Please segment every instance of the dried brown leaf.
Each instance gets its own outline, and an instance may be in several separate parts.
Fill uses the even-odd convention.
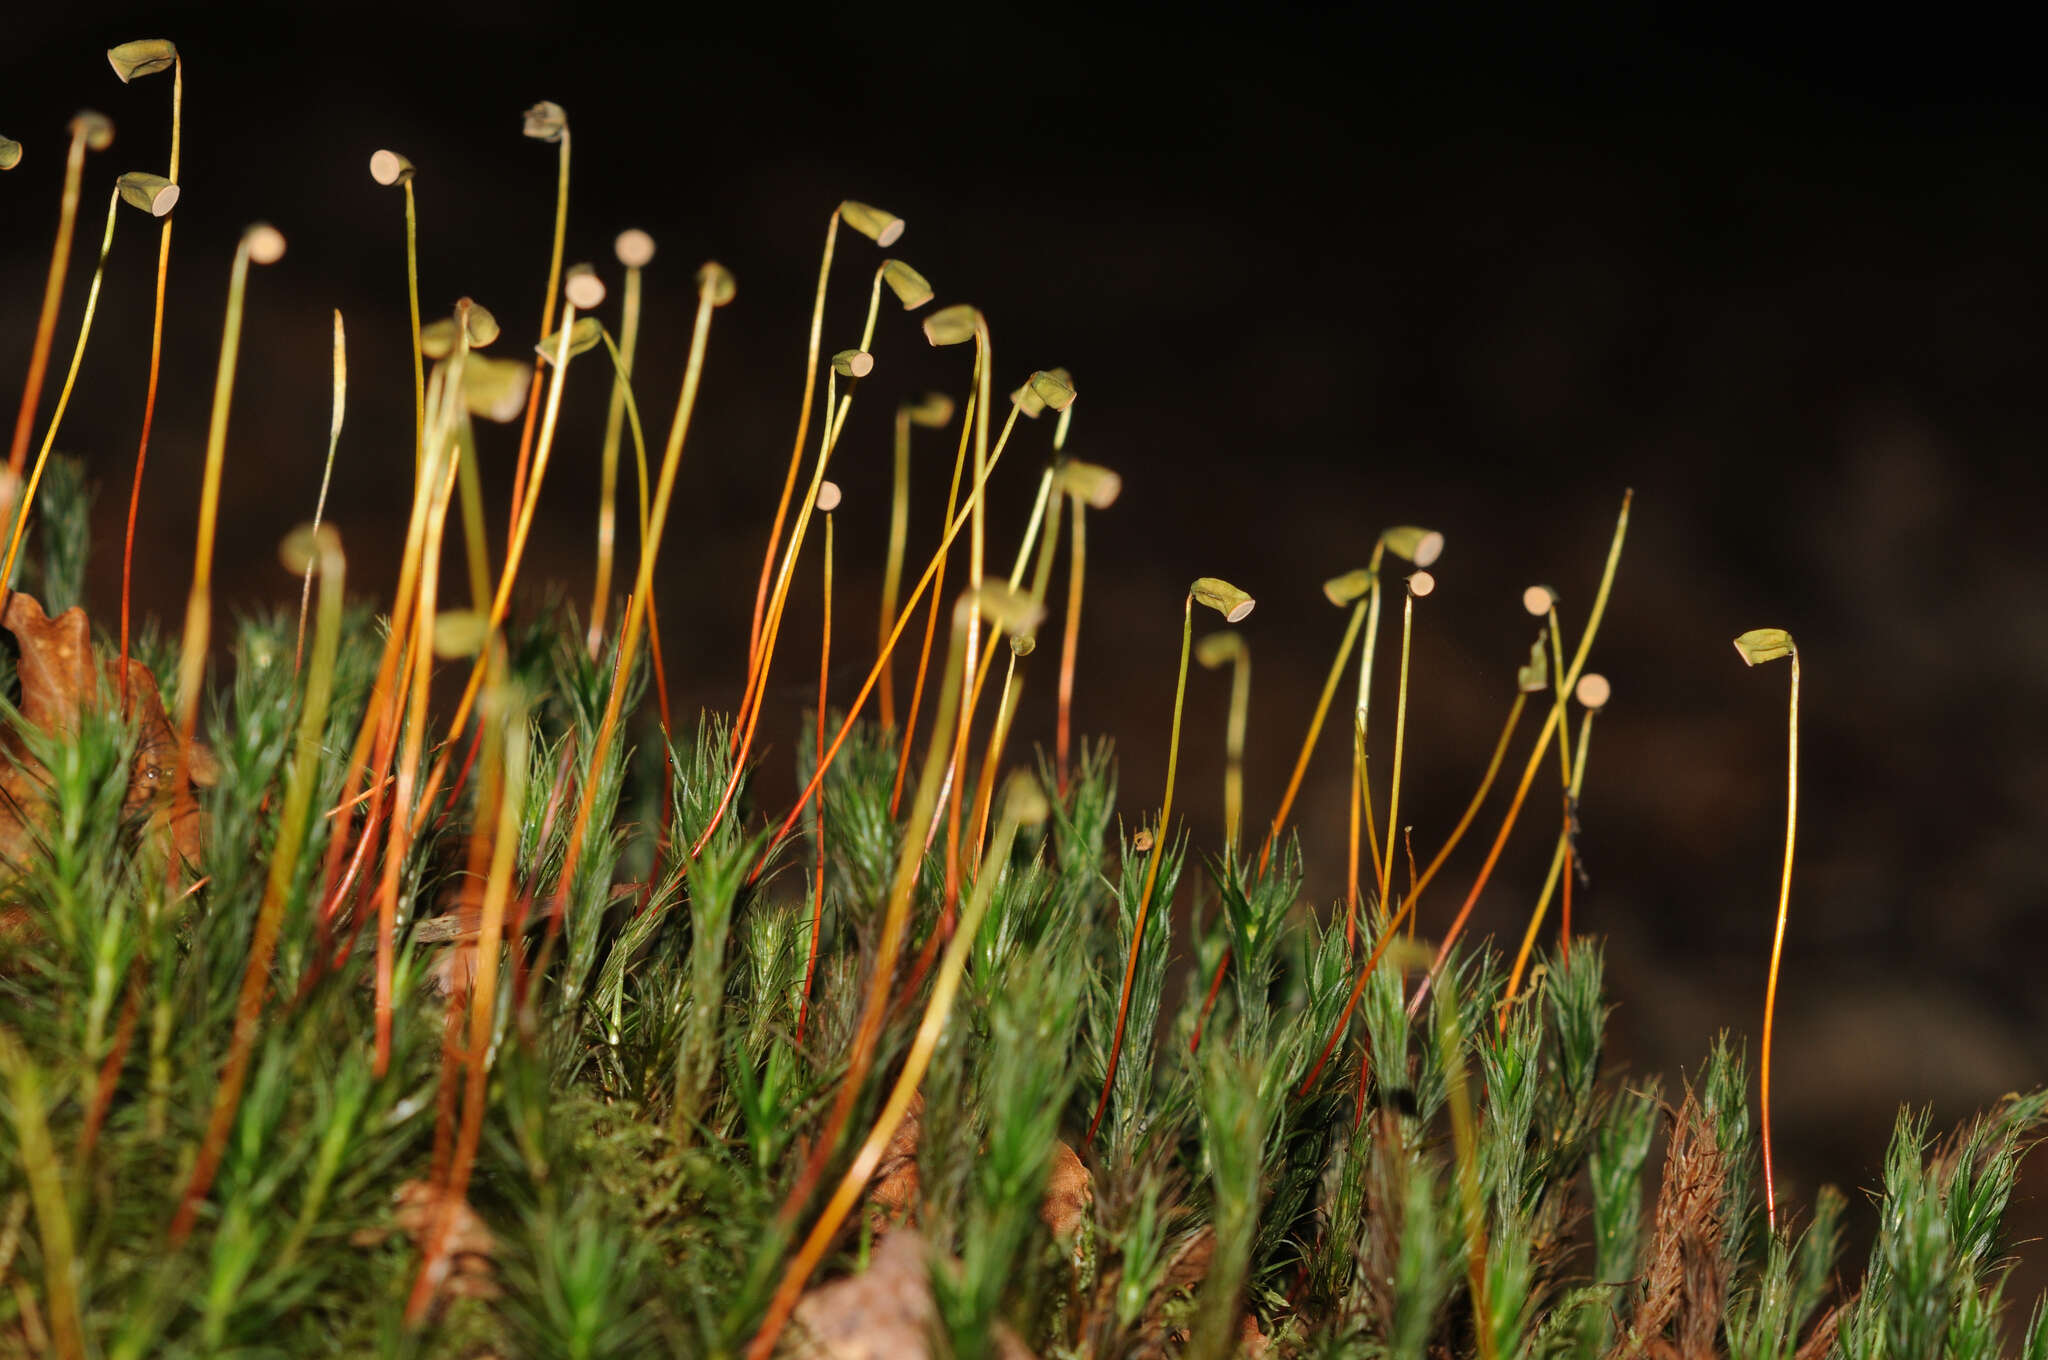
[[[1611,1358],[1642,1351],[1654,1355],[1668,1353],[1686,1360],[1713,1355],[1726,1281],[1721,1247],[1724,1228],[1718,1215],[1727,1174],[1726,1160],[1718,1147],[1712,1121],[1689,1091],[1670,1135],[1654,1219],[1654,1231],[1642,1293],[1635,1314],[1632,1336],[1617,1343]],[[1667,1342],[1665,1333],[1676,1320],[1676,1339]]]
[[[1039,1215],[1057,1239],[1070,1239],[1086,1221],[1093,1202],[1093,1178],[1072,1147],[1063,1140],[1056,1143]]]
[[[51,734],[75,729],[84,706],[99,703],[101,675],[110,693],[119,691],[119,660],[95,656],[87,615],[76,606],[50,619],[34,596],[14,590],[8,593],[0,624],[18,643],[19,710],[24,722]],[[207,819],[189,785],[210,786],[218,776],[218,766],[209,749],[195,741],[184,752],[190,783],[173,798],[171,784],[180,746],[151,670],[131,657],[127,667],[129,701],[139,729],[124,810],[146,819],[150,834],[162,837],[189,863],[199,863],[207,841]],[[23,865],[34,844],[29,824],[38,813],[45,776],[17,730],[0,733],[0,867]]]

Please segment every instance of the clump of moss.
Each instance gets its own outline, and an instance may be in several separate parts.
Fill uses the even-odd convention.
[[[1585,668],[1621,552],[1626,506],[1570,662],[1551,592],[1478,797],[1422,874],[1394,839],[1415,575],[1408,579],[1384,840],[1364,753],[1384,554],[1431,566],[1443,536],[1404,526],[1359,543],[1371,565],[1330,583],[1350,619],[1287,792],[1255,853],[1240,843],[1242,720],[1232,722],[1227,843],[1194,847],[1163,802],[1122,819],[1110,747],[1071,737],[1087,509],[1111,510],[1116,474],[1067,456],[1078,388],[1064,369],[1031,370],[995,421],[994,328],[976,307],[940,309],[924,332],[974,355],[956,399],[898,393],[897,485],[878,658],[857,691],[825,685],[800,741],[797,803],[764,807],[750,793],[757,727],[806,544],[850,406],[901,334],[879,333],[883,283],[911,310],[933,290],[906,261],[876,260],[859,334],[826,305],[842,227],[890,250],[902,220],[852,199],[830,215],[795,447],[764,555],[737,712],[675,720],[659,636],[658,573],[715,316],[737,287],[716,263],[694,275],[689,353],[666,438],[649,454],[631,362],[650,247],[631,250],[625,344],[612,339],[594,270],[562,264],[570,123],[551,103],[527,111],[526,135],[557,146],[558,201],[534,368],[486,356],[499,323],[469,298],[418,333],[411,521],[391,599],[346,604],[342,524],[293,534],[278,585],[302,601],[234,624],[232,680],[210,664],[210,508],[181,648],[122,624],[99,650],[166,679],[166,777],[205,811],[203,838],[148,835],[158,803],[130,795],[155,730],[86,657],[64,705],[32,704],[9,672],[14,844],[0,896],[0,1350],[75,1356],[363,1353],[428,1356],[839,1353],[1088,1356],[1992,1356],[2006,1328],[2001,1219],[2048,1094],[2013,1097],[1933,1147],[1922,1116],[1902,1114],[1861,1282],[1837,1277],[1845,1201],[1824,1189],[1804,1215],[1776,1200],[1741,1047],[1720,1036],[1676,1102],[1607,1070],[1602,946],[1569,930],[1590,717],[1611,695]],[[608,480],[599,579],[610,580],[622,413],[633,437],[638,555],[624,607],[600,594],[588,622],[516,589],[557,446],[601,447]],[[1355,643],[1361,664],[1350,732],[1351,882],[1341,903],[1303,901],[1303,847],[1284,826]],[[1457,937],[1556,742],[1561,756],[1555,859],[1514,962]],[[23,557],[53,613],[82,599],[93,469],[59,461],[15,509],[37,549]],[[1480,808],[1531,693],[1549,713],[1460,911],[1417,910]],[[1033,669],[1068,509],[1068,576],[1051,755],[1019,761],[1004,741]],[[522,421],[509,554],[492,574],[481,528],[474,416]],[[987,560],[984,497],[1015,492],[1005,452],[1046,442],[1030,526],[1006,576]],[[906,528],[909,428],[947,429],[960,413],[945,520]],[[224,345],[202,504],[238,469],[227,421],[237,361]],[[605,432],[564,430],[562,392],[604,350]],[[1205,577],[1184,598],[1183,688],[1198,601],[1240,622],[1250,597]],[[439,585],[458,485],[471,587],[463,609]],[[231,279],[236,299],[283,238],[252,227]],[[176,65],[168,42],[115,49],[123,77]],[[892,660],[921,618],[923,655],[899,713]],[[436,662],[467,680],[445,712],[428,701]],[[1244,640],[1200,647],[1244,685]],[[2034,1307],[2021,1352],[2048,1360],[2048,1313]],[[332,431],[341,440],[346,365],[338,318]],[[43,318],[24,413],[32,421],[51,319]],[[1565,922],[1553,945],[1538,939],[1561,877]],[[381,152],[377,178],[411,187],[411,163]],[[193,791],[200,737],[219,777]],[[402,260],[417,297],[411,213]]]

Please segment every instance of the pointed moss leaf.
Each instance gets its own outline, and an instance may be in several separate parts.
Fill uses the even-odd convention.
[[[516,360],[496,359],[472,353],[466,363],[462,385],[466,408],[474,415],[501,424],[518,419],[523,412],[532,371],[530,365]]]
[[[22,147],[19,141],[0,135],[0,170],[9,170],[19,164],[22,154]]]
[[[845,200],[839,207],[839,217],[848,225],[884,248],[891,246],[903,233],[905,225],[902,219],[884,210],[853,200]]]
[[[1235,586],[1219,578],[1203,577],[1192,583],[1189,592],[1195,601],[1221,612],[1229,623],[1238,623],[1252,612],[1255,602],[1253,598]]]
[[[526,109],[523,115],[523,136],[550,143],[559,142],[567,130],[567,119],[565,110],[559,105],[550,101],[542,101]]]
[[[1326,597],[1334,605],[1341,607],[1353,604],[1370,592],[1376,574],[1368,568],[1358,568],[1324,582],[1322,589]]]
[[[179,186],[162,176],[144,172],[128,172],[119,177],[117,184],[120,196],[124,202],[155,217],[163,217],[174,207],[180,195]]]
[[[1384,531],[1382,540],[1387,550],[1419,567],[1428,568],[1440,555],[1445,542],[1441,533],[1416,526],[1398,526]]]
[[[1116,502],[1121,490],[1121,476],[1109,468],[1079,460],[1070,460],[1060,466],[1057,478],[1059,489],[1075,496],[1091,508],[1100,510],[1108,508]]]
[[[874,358],[867,352],[855,348],[839,352],[833,356],[831,363],[834,371],[839,377],[854,378],[862,378],[868,376],[874,369]]]
[[[1207,634],[1195,644],[1194,653],[1197,661],[1205,668],[1216,669],[1231,664],[1247,650],[1242,635],[1235,630],[1225,629]]]
[[[1544,637],[1540,633],[1531,648],[1529,662],[1517,670],[1517,684],[1520,692],[1526,694],[1541,693],[1549,688],[1548,655]]]
[[[1733,644],[1746,664],[1751,666],[1796,654],[1796,649],[1791,634],[1784,629],[1764,628],[1745,632],[1733,640]]]
[[[1026,770],[1016,770],[1005,782],[1003,804],[1005,815],[1015,819],[1020,825],[1033,826],[1043,823],[1050,814],[1049,803],[1038,780]]]
[[[930,301],[934,295],[931,285],[917,270],[899,260],[891,259],[884,262],[881,271],[883,280],[890,288],[906,311],[915,310]]]
[[[178,52],[175,43],[166,39],[144,39],[121,44],[108,50],[107,57],[116,75],[126,84],[139,76],[147,76],[170,68],[177,62]]]
[[[956,304],[926,317],[923,328],[930,344],[934,346],[947,346],[965,343],[974,339],[983,319],[978,309],[968,304]]]
[[[601,341],[602,327],[595,317],[578,317],[570,327],[568,356],[574,358],[596,347]],[[562,335],[558,330],[540,342],[536,349],[542,359],[547,362],[553,362],[560,350]]]
[[[74,116],[67,129],[75,136],[82,137],[87,147],[94,151],[104,151],[110,147],[114,138],[114,125],[106,115],[91,109],[84,109]]]
[[[723,266],[715,261],[708,261],[697,272],[696,279],[701,296],[709,296],[713,307],[723,307],[732,301],[736,293],[736,283],[732,274]]]
[[[944,393],[931,392],[914,402],[905,403],[905,411],[911,423],[922,428],[942,428],[950,422],[956,408],[952,398]]]
[[[298,525],[280,542],[279,551],[280,560],[285,569],[296,576],[302,576],[305,572],[318,566],[324,557],[341,552],[340,536],[332,525],[323,523],[316,528],[309,522]]]
[[[412,162],[400,153],[386,149],[378,149],[371,157],[369,165],[371,176],[379,185],[389,187],[408,182],[415,176],[415,168]]]

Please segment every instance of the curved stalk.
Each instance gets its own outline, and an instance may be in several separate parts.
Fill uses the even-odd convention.
[[[134,540],[139,511],[140,492],[153,421],[161,365],[164,307],[174,214],[165,216],[161,226],[152,329],[150,366],[124,538],[119,633],[119,685],[122,710],[127,712]],[[181,54],[174,60],[170,157],[167,177],[176,184],[180,172],[183,72]]]
[[[120,200],[118,188],[110,197],[102,243],[72,359],[55,410],[26,485],[16,482],[17,499],[14,509],[14,521],[4,561],[0,566],[0,608],[4,606],[12,587],[14,570],[34,498],[68,406],[92,327],[107,258],[111,248]]]
[[[619,343],[613,350],[615,377],[602,445],[601,480],[596,572],[586,644],[592,660],[600,655],[607,612],[610,602],[616,532],[616,493],[622,422],[629,396],[629,382],[636,352],[641,315],[642,271],[637,265],[626,268]],[[644,520],[646,495],[643,446],[642,451],[642,515]],[[634,424],[638,442],[638,421],[636,412]]]
[[[557,199],[548,278],[539,334],[542,339],[554,333],[556,309],[560,291],[570,177],[571,132],[565,120],[559,134]],[[509,514],[508,557],[514,555],[510,540],[523,537],[522,516],[526,506],[529,459],[534,449],[535,423],[542,392],[542,375],[537,365],[531,380],[516,465]],[[532,494],[537,495],[541,471],[538,463],[546,458],[544,451],[537,459],[532,473],[535,484]],[[567,334],[571,309],[566,309],[562,329]]]
[[[96,115],[83,115],[73,120],[60,205],[60,216],[26,379],[9,450],[8,469],[18,478],[23,468],[50,355],[66,277],[81,191],[84,156],[95,125]]]
[[[1161,813],[1134,922],[1131,943],[1120,994],[1118,1012],[1102,1090],[1083,1145],[1092,1144],[1109,1102],[1120,1058],[1121,1046],[1149,909],[1169,833],[1186,678],[1191,638],[1191,614],[1194,597],[1192,591],[1184,601],[1183,637],[1169,750],[1169,763]]]

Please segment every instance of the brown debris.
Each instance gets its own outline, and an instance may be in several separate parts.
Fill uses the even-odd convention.
[[[880,1218],[879,1226],[895,1227],[914,1226],[919,1220],[921,1184],[917,1158],[921,1136],[924,1098],[921,1092],[915,1093],[904,1117],[884,1151],[870,1185],[866,1203]],[[1069,1241],[1086,1221],[1093,1203],[1093,1177],[1072,1147],[1063,1140],[1055,1142],[1039,1216],[1057,1238]]]
[[[1654,1218],[1654,1233],[1643,1288],[1630,1337],[1618,1342],[1610,1357],[1624,1356],[1644,1347],[1653,1356],[1692,1360],[1714,1356],[1725,1285],[1722,1243],[1724,1228],[1719,1215],[1728,1170],[1711,1122],[1692,1093],[1688,1093],[1670,1136]],[[1676,1335],[1666,1340],[1666,1328],[1676,1319]]]
[[[869,1190],[868,1203],[880,1211],[885,1221],[892,1226],[907,1226],[916,1224],[920,1197],[920,1181],[917,1164],[917,1155],[924,1104],[922,1092],[915,1092],[902,1120],[884,1151]]]
[[[790,1334],[796,1341],[795,1355],[833,1360],[884,1360],[888,1357],[922,1357],[930,1354],[928,1335],[936,1320],[923,1239],[912,1229],[889,1233],[877,1246],[865,1273],[820,1286],[807,1292],[794,1309]]]
[[[1093,1202],[1093,1182],[1091,1174],[1070,1145],[1063,1140],[1055,1144],[1043,1199],[1040,1208],[1040,1216],[1057,1239],[1064,1241],[1072,1238],[1086,1221]]]
[[[1833,1352],[1839,1328],[1848,1311],[1857,1300],[1859,1294],[1853,1293],[1824,1313],[1795,1353],[1795,1360],[1822,1360]]]
[[[439,1289],[449,1297],[490,1298],[498,1295],[493,1262],[495,1242],[489,1230],[466,1201],[455,1206],[452,1222],[447,1231],[444,1259],[447,1269]],[[427,1249],[427,1236],[435,1228],[438,1211],[445,1202],[445,1189],[426,1179],[409,1179],[395,1191],[393,1221],[422,1253]],[[355,1233],[351,1239],[357,1246],[376,1246],[388,1235],[382,1229],[368,1228]]]
[[[1170,1298],[1180,1290],[1196,1286],[1206,1278],[1213,1260],[1215,1245],[1215,1234],[1212,1226],[1204,1225],[1183,1239],[1175,1249],[1156,1297],[1162,1300]]]
[[[101,677],[110,693],[119,693],[119,658],[94,658],[88,616],[76,606],[50,619],[37,599],[18,590],[7,592],[0,625],[13,635],[21,649],[17,669],[21,692],[18,707],[24,722],[48,733],[75,728],[84,705],[99,702]],[[207,839],[207,819],[190,787],[170,795],[179,746],[152,671],[131,657],[127,666],[129,701],[140,727],[124,809],[130,815],[146,816],[151,835],[162,837],[190,864],[199,862]],[[31,755],[20,731],[0,730],[0,873],[25,865],[34,851],[33,821],[41,805],[46,774]],[[195,741],[185,752],[190,784],[204,787],[216,781],[219,766],[206,746]]]
[[[877,1245],[866,1272],[813,1288],[797,1303],[781,1352],[805,1360],[928,1360],[934,1354],[931,1340],[940,1323],[931,1290],[927,1244],[913,1228],[891,1232]],[[998,1360],[1033,1360],[1033,1353],[1013,1331],[999,1323],[994,1330],[994,1352]]]

